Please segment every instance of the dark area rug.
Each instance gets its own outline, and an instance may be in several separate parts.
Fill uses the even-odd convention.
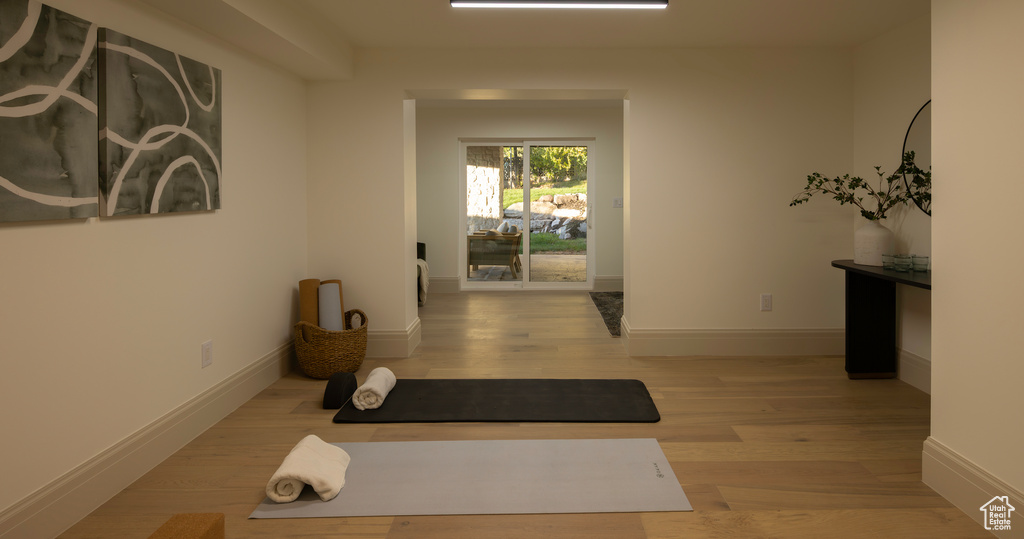
[[[333,418],[334,423],[470,422],[658,422],[660,415],[644,383],[638,380],[608,379],[400,379],[378,409],[358,410],[348,401]]]
[[[611,292],[590,292],[591,297],[600,312],[609,331],[614,337],[620,337],[620,321],[623,314],[623,292],[619,291],[613,291]]]

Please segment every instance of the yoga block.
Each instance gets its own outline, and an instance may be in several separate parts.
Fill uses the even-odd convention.
[[[225,517],[223,513],[181,513],[174,515],[154,533],[148,539],[225,539]]]
[[[323,409],[340,409],[352,396],[358,387],[358,385],[354,374],[347,372],[339,372],[332,375],[331,376],[326,387],[323,400]]]

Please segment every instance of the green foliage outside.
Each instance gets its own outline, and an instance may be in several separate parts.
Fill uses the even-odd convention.
[[[586,254],[586,238],[578,238],[566,240],[559,239],[555,233],[537,233],[530,236],[531,253],[546,252],[571,252],[575,254]],[[562,182],[562,187],[555,188],[551,187],[541,188],[534,188],[530,190],[531,198],[535,202],[541,195],[552,194],[586,193],[586,180],[581,180]],[[523,191],[506,189],[504,193],[504,208],[523,201]]]
[[[541,196],[550,195],[580,193],[585,194],[587,190],[587,148],[571,146],[553,146],[549,147],[532,147],[530,159],[531,182],[530,189],[530,201],[537,201]],[[506,165],[505,176],[506,185],[516,186],[504,190],[503,207],[507,208],[514,204],[523,202],[522,175],[522,147],[503,147]],[[531,253],[554,252],[570,252],[576,254],[586,254],[586,238],[560,240],[555,233],[539,233],[530,235]]]
[[[539,184],[561,182],[573,180],[585,180],[587,172],[587,147],[559,146],[531,148],[530,165],[532,186]]]
[[[578,238],[566,240],[559,239],[555,233],[537,233],[530,235],[530,245],[532,253],[553,252],[570,252],[574,254],[585,254],[587,246],[586,243],[586,238]]]
[[[557,187],[548,186],[540,187],[532,187],[530,191],[531,201],[537,201],[543,195],[548,195],[578,193],[585,194],[587,191],[585,178],[580,180],[572,180],[565,182],[560,182]],[[520,189],[505,189],[503,198],[504,202],[504,208],[507,208],[513,204],[518,203],[523,201],[523,191]]]
[[[587,174],[587,148],[579,146],[553,146],[545,147],[531,147],[530,162],[531,187],[541,187],[547,184],[554,184],[570,181],[586,180]],[[521,188],[523,180],[523,146],[508,146],[503,148],[504,177],[506,188]]]

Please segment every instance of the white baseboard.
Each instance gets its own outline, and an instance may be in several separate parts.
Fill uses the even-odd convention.
[[[927,359],[902,349],[898,352],[899,354],[898,366],[899,372],[899,379],[924,392],[930,395],[931,379],[931,362]]]
[[[368,330],[366,357],[383,358],[407,358],[412,354],[421,341],[421,323],[419,317],[405,330]]]
[[[289,341],[257,361],[195,397],[26,497],[0,513],[0,538],[55,537],[76,523],[182,447],[288,372],[294,345]]]
[[[624,316],[620,325],[623,340],[629,356],[765,356],[788,355],[841,355],[845,353],[845,331],[841,329],[829,329],[709,330],[648,330],[631,328]]]
[[[624,280],[623,276],[595,276],[593,283],[593,291],[597,292],[614,291],[620,291],[624,290]]]
[[[922,455],[922,481],[970,517],[983,525],[983,514],[980,508],[995,496],[1009,496],[1012,505],[1019,508],[1011,514],[1011,524],[1015,525],[1011,531],[997,531],[991,532],[997,537],[1024,537],[1024,492],[1019,491],[930,436],[924,443]]]

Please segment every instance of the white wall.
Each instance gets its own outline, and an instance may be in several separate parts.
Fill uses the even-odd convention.
[[[538,108],[525,107],[520,104],[498,108],[477,106],[445,107],[419,106],[417,113],[417,151],[418,240],[427,243],[427,258],[431,277],[456,277],[466,272],[458,257],[460,205],[458,156],[459,138],[484,138],[535,139],[577,137],[593,137],[590,166],[595,173],[595,181],[590,184],[593,209],[590,219],[595,231],[596,277],[622,277],[622,208],[612,209],[612,198],[622,197],[622,107],[582,108],[578,106]]]
[[[415,235],[408,233],[406,226],[410,218],[415,224],[415,214],[406,212],[404,94],[398,88],[376,88],[366,83],[365,76],[359,74],[347,84],[310,83],[308,97],[308,151],[309,179],[307,192],[308,220],[309,274],[319,278],[335,278],[343,280],[345,309],[357,308],[367,313],[369,331],[406,331],[416,320],[412,278],[405,284],[408,267],[412,267],[415,259]]]
[[[627,293],[626,317],[633,328],[841,328],[843,324],[843,275],[828,262],[852,256],[851,211],[824,200],[792,209],[787,205],[811,170],[842,171],[852,168],[853,55],[847,50],[700,50],[559,51],[560,62],[537,61],[546,51],[513,54],[500,51],[370,50],[360,53],[353,82],[313,83],[310,92],[310,271],[319,272],[337,268],[349,282],[345,296],[356,298],[380,329],[400,331],[412,324],[406,302],[415,301],[412,292],[399,285],[415,239],[404,237],[396,197],[401,197],[402,101],[409,89],[542,89],[629,90],[630,182],[626,196],[632,222],[624,227],[629,260],[623,261]],[[775,311],[758,312],[758,295],[764,291],[775,294]]]
[[[664,52],[633,59],[642,75],[630,81],[630,231],[627,237],[632,259],[625,275],[632,288],[632,305],[627,304],[626,320],[633,329],[774,329],[841,328],[843,324],[843,275],[829,261],[851,256],[850,211],[829,200],[813,200],[807,206],[787,207],[811,171],[849,170],[852,165],[852,57],[844,50],[732,50],[710,49]],[[774,311],[759,312],[759,293],[773,293]]]
[[[857,48],[855,68],[854,165],[853,174],[874,182],[878,179],[874,167],[879,166],[888,176],[899,166],[904,139],[909,125],[918,111],[931,97],[930,17],[926,16],[898,27]],[[900,285],[898,289],[900,316],[899,348],[927,361],[931,356],[931,295],[929,291]],[[931,255],[931,218],[915,206],[906,206],[893,211],[883,223],[896,233],[897,252]],[[866,221],[858,215],[855,227]],[[909,369],[901,369],[901,378],[908,374]]]
[[[1024,109],[1020,105],[1020,90],[1024,85],[1024,72],[1019,65],[1024,49],[1024,3],[1014,0],[955,1],[935,0],[932,4],[932,64],[934,193],[933,254],[935,259],[932,324],[932,440],[1020,492],[1024,489],[1024,467],[1021,460],[1024,435],[1019,416],[1024,407],[1022,351],[1024,347],[1024,314],[1024,282],[1021,278],[1024,256],[1020,238],[1024,237],[1021,203],[1024,198],[1024,178],[1020,148],[1024,147]],[[934,478],[925,473],[926,483]],[[988,500],[977,501],[975,508]]]
[[[305,211],[306,168],[305,89],[301,80],[240,54],[211,37],[174,23],[147,7],[121,0],[47,0],[48,5],[223,69],[223,209],[209,213],[21,224],[0,226],[0,355],[3,371],[0,381],[0,431],[0,475],[6,484],[0,491],[1,511],[287,343],[297,311],[294,288],[306,271]],[[200,369],[200,344],[214,339],[214,365]]]

